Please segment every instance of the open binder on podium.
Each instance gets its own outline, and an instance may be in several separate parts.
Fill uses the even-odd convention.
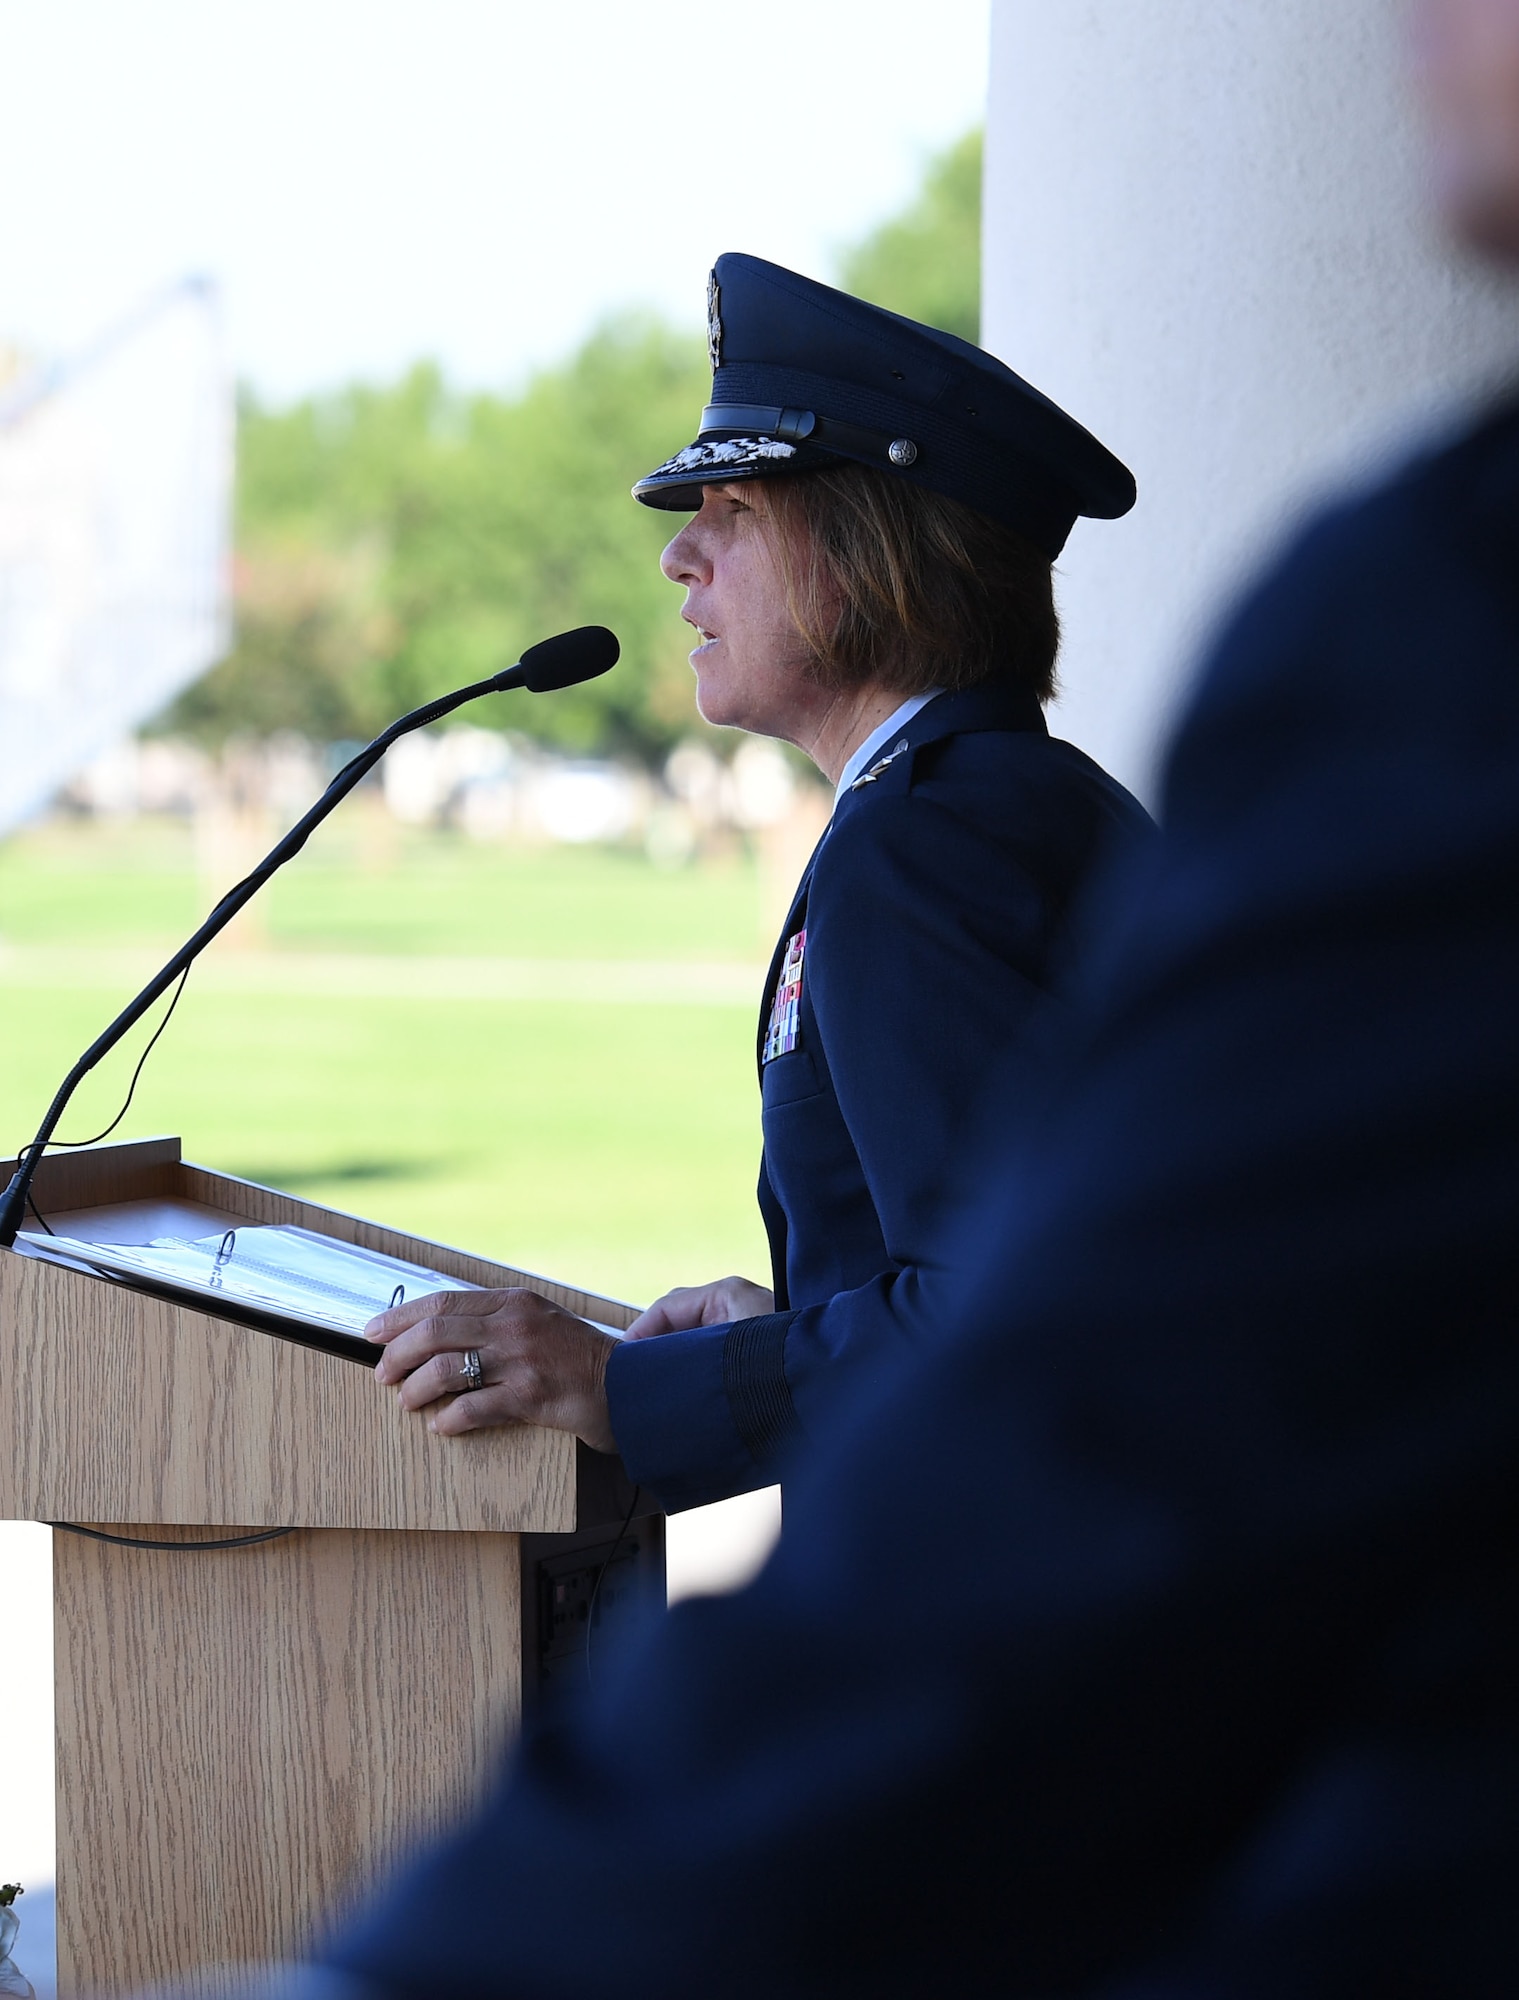
[[[163,1205],[146,1200],[119,1205],[108,1217],[96,1220],[88,1237],[69,1236],[52,1227],[21,1231],[17,1241],[24,1253],[117,1280],[157,1295],[232,1316],[276,1333],[374,1360],[376,1351],[364,1338],[364,1327],[376,1315],[403,1302],[443,1292],[487,1289],[466,1279],[295,1225],[226,1223],[220,1216],[207,1235],[149,1233],[164,1221]],[[187,1204],[173,1210],[183,1230],[193,1230],[213,1216]],[[593,1320],[602,1330],[620,1338],[623,1329]]]
[[[124,1992],[215,1964],[295,1954],[315,1924],[404,1849],[468,1806],[538,1685],[591,1673],[598,1630],[625,1605],[663,1601],[663,1521],[620,1470],[566,1435],[525,1426],[440,1438],[377,1389],[362,1325],[396,1290],[525,1286],[616,1332],[635,1308],[184,1162],[176,1139],[100,1147],[41,1160],[32,1192],[49,1229],[30,1226],[0,1258],[0,1514],[86,1529],[54,1536],[60,1991]]]

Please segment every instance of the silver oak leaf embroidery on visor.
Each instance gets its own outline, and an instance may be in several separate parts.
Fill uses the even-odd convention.
[[[794,455],[796,447],[783,441],[763,438],[738,438],[724,441],[696,442],[686,447],[648,475],[652,479],[676,473],[686,473],[710,467],[769,459],[784,459]]]

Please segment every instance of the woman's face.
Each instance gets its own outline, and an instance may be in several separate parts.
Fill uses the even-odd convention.
[[[697,707],[707,722],[805,743],[831,699],[809,676],[806,647],[790,616],[765,503],[757,481],[740,481],[729,485],[704,487],[702,507],[663,551],[663,574],[688,590],[682,616],[698,630],[701,642],[689,655],[697,678]]]

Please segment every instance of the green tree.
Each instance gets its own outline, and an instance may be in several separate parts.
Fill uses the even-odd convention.
[[[888,309],[977,341],[980,322],[980,242],[983,135],[978,127],[929,163],[920,195],[901,213],[881,225],[841,259],[843,287]]]
[[[381,673],[392,705],[424,698],[459,679],[509,661],[534,640],[579,623],[606,622],[623,641],[623,660],[614,675],[513,713],[512,722],[566,748],[657,755],[691,725],[690,676],[676,594],[658,571],[658,552],[674,529],[670,519],[630,503],[632,482],[690,434],[708,387],[701,343],[641,320],[621,319],[602,327],[564,367],[542,372],[514,402],[478,395],[457,407],[452,434],[430,462],[430,483],[412,492],[409,516],[395,527],[389,592],[399,638]]]
[[[562,367],[541,372],[517,398],[455,395],[432,366],[420,366],[392,388],[355,388],[272,412],[246,397],[240,413],[234,651],[174,704],[157,725],[216,744],[237,730],[299,729],[319,740],[371,734],[398,710],[512,662],[531,642],[574,624],[603,621],[619,633],[625,654],[615,675],[547,702],[480,712],[567,748],[656,756],[691,725],[690,676],[674,591],[658,572],[658,553],[673,523],[629,502],[631,483],[689,433],[708,386],[701,344],[639,318],[609,321]]]
[[[175,702],[156,725],[217,745],[234,732],[296,729],[319,741],[370,736],[401,710],[510,663],[533,641],[579,623],[605,622],[621,637],[624,657],[614,674],[546,701],[489,704],[470,719],[526,731],[566,749],[656,759],[697,725],[677,595],[658,573],[657,554],[674,527],[669,517],[629,503],[631,483],[690,437],[708,385],[703,341],[638,316],[610,318],[562,365],[539,372],[518,395],[460,394],[426,363],[387,387],[358,386],[275,410],[245,395],[239,413],[234,647],[227,660]],[[888,307],[974,337],[978,315],[980,135],[973,132],[930,164],[921,196],[844,258],[843,282]]]

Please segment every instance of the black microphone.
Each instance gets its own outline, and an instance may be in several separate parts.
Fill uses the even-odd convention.
[[[556,636],[528,648],[517,665],[496,677],[492,684],[503,688],[524,685],[534,693],[556,691],[598,676],[611,668],[619,660],[619,641],[608,628],[588,625]]]
[[[585,626],[542,641],[525,651],[519,662],[489,678],[430,701],[393,722],[339,771],[317,801],[250,874],[225,894],[202,925],[76,1063],[60,1087],[34,1140],[22,1151],[16,1171],[0,1201],[0,1246],[11,1247],[24,1221],[30,1186],[37,1166],[76,1087],[283,864],[300,851],[311,834],[402,735],[425,726],[482,695],[524,686],[534,693],[556,691],[602,675],[616,663],[621,649],[614,633],[602,626]]]

